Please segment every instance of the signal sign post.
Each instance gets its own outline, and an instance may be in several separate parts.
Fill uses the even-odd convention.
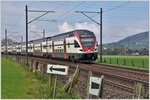
[[[56,90],[57,82],[57,78],[58,76],[56,75],[68,75],[68,72],[69,66],[57,65],[48,64],[47,67],[47,74],[48,72],[51,76],[51,74],[55,74],[56,76],[55,77],[55,81],[53,91],[53,98],[55,98]],[[49,79],[51,79],[50,77]],[[51,82],[50,81],[50,83],[51,83]]]
[[[91,95],[89,94],[97,96],[98,98],[102,98],[103,88],[103,82],[104,76],[103,75],[100,77],[93,77],[91,72],[90,71],[89,80],[89,84],[88,82],[89,86],[88,84],[88,90],[87,99],[93,98],[91,97],[93,96],[89,96]]]

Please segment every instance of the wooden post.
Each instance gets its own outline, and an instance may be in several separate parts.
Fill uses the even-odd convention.
[[[142,64],[143,66],[142,67],[144,68],[144,60],[142,60]]]
[[[124,65],[126,65],[126,61],[124,57]]]
[[[105,57],[104,59],[104,63],[106,63]]]
[[[66,84],[63,89],[64,89],[65,92],[69,92],[69,93],[73,91],[77,82],[78,82],[80,74],[80,69],[79,71],[78,64],[76,70],[74,74],[69,80]]]
[[[144,87],[145,92],[144,97],[144,99],[149,99],[149,88],[148,87]]]
[[[54,75],[53,74],[49,74],[49,81],[50,91],[53,91],[54,81],[53,79]],[[51,92],[51,97],[53,93],[54,92]]]
[[[101,78],[101,85],[98,98],[102,98],[103,96],[103,87],[104,81],[103,83],[104,79],[104,75],[102,75]]]
[[[118,63],[118,57],[117,59],[117,65]]]
[[[56,93],[57,81],[57,76],[59,75],[55,75],[55,80],[53,92],[53,100],[55,97]]]
[[[132,58],[132,65],[134,68],[134,63]]]
[[[90,95],[89,93],[89,89],[90,83],[89,85],[90,77],[93,76],[91,71],[88,72],[88,76],[87,87],[87,99],[93,98],[92,97],[91,93]]]
[[[144,87],[142,83],[136,82],[138,83],[135,83],[134,92],[134,94],[133,98],[136,99],[143,99],[145,95],[145,92]]]

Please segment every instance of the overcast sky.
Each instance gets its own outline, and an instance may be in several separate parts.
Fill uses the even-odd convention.
[[[104,1],[74,1],[76,2],[70,1],[37,1],[26,1],[28,2],[20,1],[2,1],[1,4],[1,35],[3,39],[4,37],[4,30],[7,29],[8,31],[8,36],[17,41],[21,41],[19,36],[23,36],[25,41],[25,5],[28,5],[28,9],[31,10],[48,10],[55,11],[55,13],[49,13],[39,19],[42,20],[48,20],[46,21],[40,21],[38,20],[33,22],[29,24],[29,40],[37,39],[40,38],[39,36],[34,33],[30,32],[35,30],[38,34],[42,35],[42,32],[43,28],[46,32],[46,36],[51,36],[62,33],[63,32],[71,31],[77,29],[87,29],[93,31],[96,35],[98,42],[99,40],[99,25],[98,25],[85,16],[80,13],[75,13],[75,11],[90,11],[99,12],[101,7],[103,10],[103,43],[106,43],[115,42],[128,36],[136,34],[140,32],[148,31],[148,27],[149,22],[148,17],[149,10],[148,5],[148,1],[129,1],[131,2],[125,1]],[[28,20],[30,21],[44,13],[37,13],[29,12],[28,15],[29,15],[29,19]],[[95,21],[99,22],[100,18],[99,19],[99,14],[86,14],[89,16],[95,20]],[[50,21],[52,20],[57,20],[55,21]],[[18,32],[16,33],[11,33],[13,32]],[[14,37],[18,37],[19,38],[14,38]]]

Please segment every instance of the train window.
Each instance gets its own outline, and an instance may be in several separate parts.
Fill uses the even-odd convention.
[[[70,48],[70,43],[68,41],[68,48]]]
[[[72,33],[69,33],[69,37],[70,37],[74,36],[74,32],[70,32]]]
[[[43,49],[46,49],[47,46],[45,45],[43,45]]]
[[[94,38],[81,38],[82,45],[85,46],[93,46],[94,44]]]
[[[93,32],[84,30],[81,30],[77,31],[80,37],[93,37]]]
[[[74,40],[74,47],[76,48],[80,47],[80,46],[76,40]]]

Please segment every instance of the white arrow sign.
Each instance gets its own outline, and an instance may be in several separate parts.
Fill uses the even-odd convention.
[[[69,66],[60,65],[56,65],[48,64],[47,67],[47,73],[54,74],[67,75],[68,74],[68,70]]]
[[[89,93],[90,93],[90,94],[98,96],[100,92],[100,88],[102,79],[98,77],[90,77]]]

